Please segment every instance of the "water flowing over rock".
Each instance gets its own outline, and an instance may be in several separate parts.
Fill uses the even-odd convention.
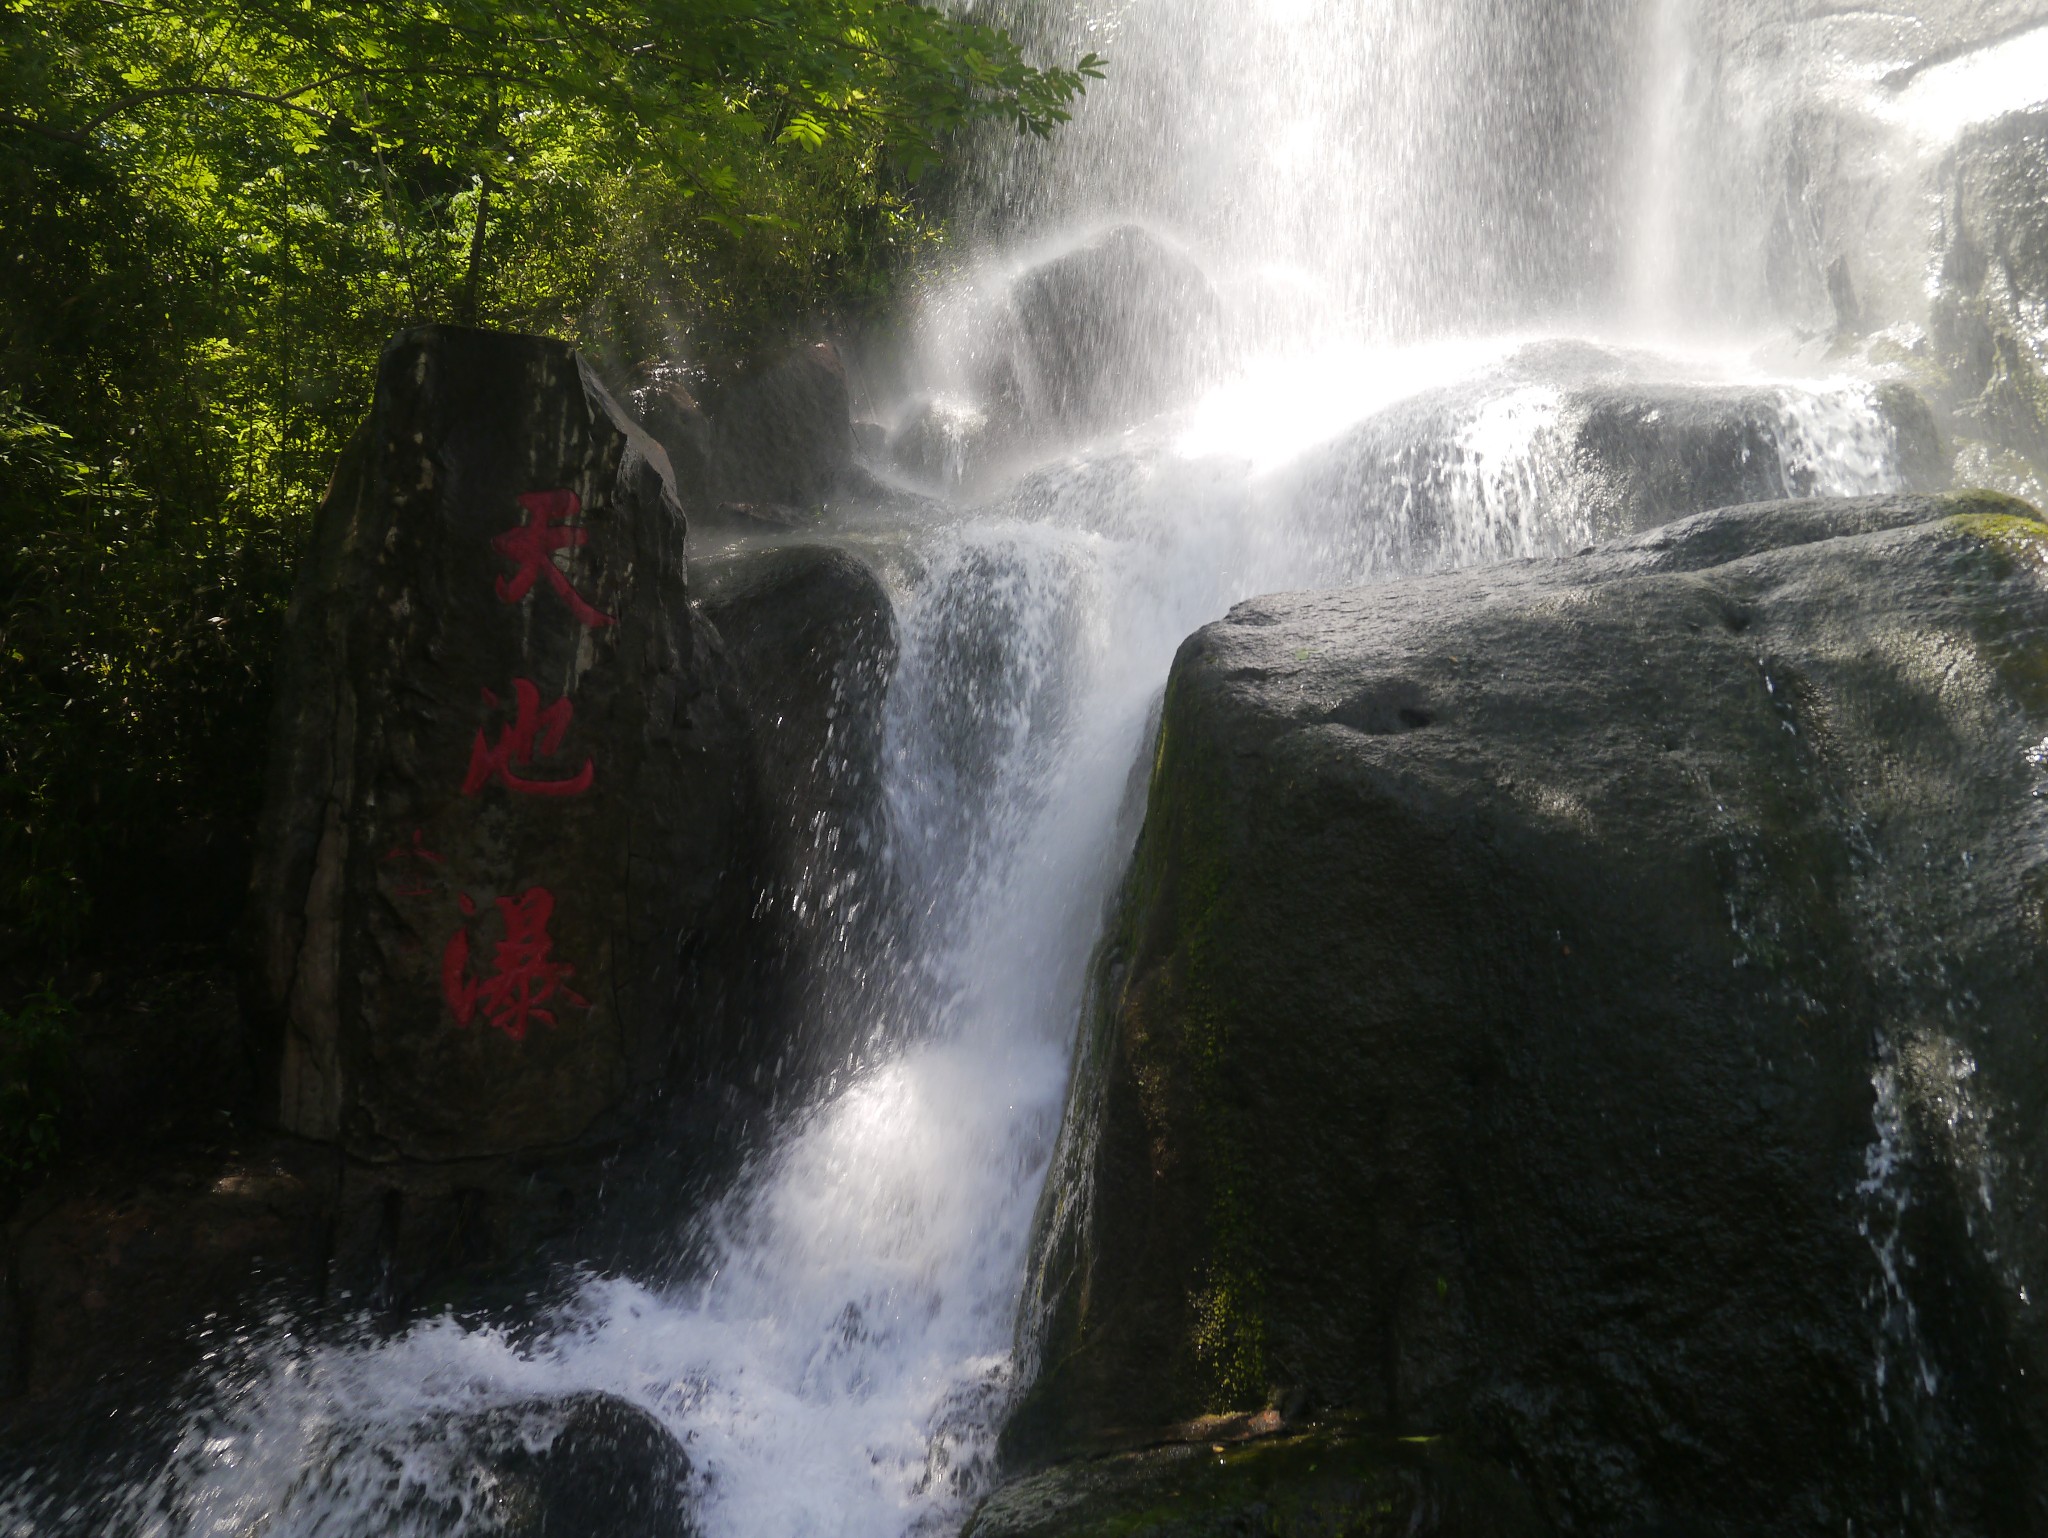
[[[2036,477],[2048,473],[2048,110],[2010,115],[1967,135],[1950,154],[1942,177],[1943,253],[1933,317],[1933,336],[1950,372],[1949,389],[1958,415],[1990,446],[2020,460]]]
[[[1579,557],[1244,603],[1185,643],[1169,684],[1144,833],[1105,944],[1033,1283],[1037,1382],[1005,1435],[1021,1461],[1161,1436],[1207,1412],[1350,1413],[1386,1436],[1444,1435],[1515,1470],[1555,1531],[2020,1534],[2048,1526],[2048,1343],[2033,1298],[2048,1281],[2040,1176],[2044,1146],[2042,748],[2048,728],[2048,527],[2023,503],[1980,495],[1774,504],[1703,514]]]
[[[1303,456],[1276,477],[1298,537],[1323,549],[1335,567],[1398,570],[1426,551],[1445,566],[1531,553],[1560,538],[1582,544],[1637,532],[1713,507],[1838,491],[1939,490],[1950,481],[1947,457],[1934,413],[1913,389],[1896,381],[1828,398],[1798,387],[1673,382],[1658,378],[1648,358],[1555,340],[1525,347],[1479,378],[1416,393],[1376,412]]]
[[[906,410],[889,439],[889,453],[899,468],[945,490],[980,481],[990,470],[1058,444],[1131,426],[1186,398],[1198,381],[1213,375],[1221,343],[1222,307],[1208,275],[1196,261],[1151,230],[1129,225],[1112,228],[1020,268],[992,275],[959,302],[949,324],[957,331],[956,388],[972,407],[941,399],[920,399]]]
[[[517,1526],[786,1538],[1069,1538],[1217,1533],[1695,1538],[2036,1538],[2041,1531],[2039,1030],[2040,525],[2006,504],[1907,495],[2040,484],[2039,118],[2048,101],[2048,0],[1940,0],[1892,10],[1808,0],[996,0],[1041,61],[1103,51],[1112,64],[1051,142],[991,136],[926,188],[958,236],[922,270],[901,336],[869,316],[739,369],[673,356],[639,376],[643,439],[558,344],[432,329],[403,340],[323,519],[288,651],[281,758],[261,869],[258,1011],[189,1040],[267,1043],[288,1132],[134,1184],[74,1185],[9,1228],[1,1316],[32,1385],[93,1377],[97,1326],[131,1314],[158,1344],[255,1254],[322,1306],[214,1324],[196,1377],[41,1452],[0,1447],[0,1531],[36,1538],[440,1538]],[[151,1242],[182,1285],[143,1319]]]
[[[586,1393],[561,1400],[501,1406],[440,1430],[468,1453],[467,1510],[450,1529],[461,1538],[487,1533],[512,1538],[694,1538],[690,1509],[691,1466],[688,1457],[656,1419],[613,1396]]]
[[[613,402],[569,347],[539,339],[426,327],[386,348],[373,412],[323,507],[287,634],[275,761],[255,883],[262,958],[257,1003],[280,1039],[278,1123],[349,1154],[336,1251],[343,1275],[412,1274],[519,1254],[573,1217],[598,1177],[598,1158],[646,1125],[665,1092],[729,1069],[744,1000],[735,994],[757,834],[745,723],[711,632],[686,602],[683,523],[660,451]]]
[[[728,524],[790,527],[828,499],[875,489],[859,463],[846,367],[835,345],[817,342],[755,360],[700,382],[701,400],[676,377],[662,376],[633,393],[634,404],[650,435],[663,447],[671,463],[676,491],[690,517]]]
[[[843,1056],[849,1045],[828,1021],[858,1015],[844,992],[867,981],[857,968],[875,955],[889,918],[882,851],[887,838],[881,786],[885,695],[896,661],[893,603],[876,571],[844,548],[818,543],[740,545],[692,562],[701,611],[716,626],[734,663],[760,760],[757,772],[768,809],[767,854],[757,879],[775,942],[762,962],[784,989],[770,1010],[778,1018],[801,1016],[814,1025],[790,1050],[805,1065]],[[796,1062],[784,1061],[771,1080],[786,1088],[804,1079]],[[768,1077],[772,1061],[756,1057],[757,1076]],[[788,995],[791,989],[810,990],[809,1002]]]

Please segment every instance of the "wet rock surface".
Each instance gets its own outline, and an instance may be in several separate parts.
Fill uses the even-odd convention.
[[[1442,1443],[1398,1443],[1335,1428],[1245,1442],[1189,1441],[1068,1465],[1010,1483],[981,1505],[962,1538],[1222,1538],[1256,1534],[1264,1538],[1323,1538],[1338,1533],[1363,1538],[1522,1538],[1543,1532],[1524,1493],[1503,1472],[1475,1463]]]
[[[676,491],[689,517],[707,524],[731,529],[792,528],[811,520],[820,505],[839,497],[869,495],[879,490],[861,464],[846,366],[832,342],[817,342],[769,356],[697,383],[697,394],[677,379],[661,379],[633,393],[634,404],[646,429],[669,456]]]
[[[742,1018],[758,824],[746,723],[712,631],[687,604],[683,521],[659,448],[615,405],[569,347],[537,338],[428,327],[396,338],[383,358],[374,410],[323,507],[287,634],[269,801],[258,846],[256,1020],[278,1049],[279,1124],[346,1154],[336,1259],[344,1275],[409,1277],[521,1254],[574,1224],[612,1156],[646,1130],[665,1095],[731,1072]]]
[[[1292,513],[1332,553],[1364,570],[1401,569],[1418,551],[1438,564],[1463,565],[1545,549],[1560,524],[1572,545],[1611,539],[1717,507],[1814,494],[1832,489],[1937,491],[1949,485],[1948,454],[1933,411],[1911,387],[1895,383],[1828,398],[1797,388],[1672,383],[1646,376],[1642,359],[1585,344],[1545,342],[1507,357],[1480,394],[1469,383],[1425,392],[1367,417],[1284,473],[1281,484]]]
[[[780,999],[769,1013],[823,1021],[816,1004],[858,981],[846,969],[868,955],[885,919],[881,769],[884,697],[896,658],[893,604],[885,584],[866,560],[830,543],[740,545],[692,562],[700,612],[717,628],[737,674],[757,753],[768,818],[768,853],[758,880],[777,940],[766,957]],[[842,1055],[845,1045],[818,1030],[796,1045],[795,1057],[805,1062]],[[772,1067],[775,1042],[753,1056],[763,1074]]]
[[[462,1533],[503,1535],[507,1538],[690,1538],[697,1530],[692,1516],[690,1459],[679,1444],[651,1415],[613,1396],[595,1393],[492,1410],[450,1430],[467,1449],[474,1506]]]
[[[2040,745],[2048,728],[2048,528],[2022,503],[1980,494],[1731,508],[1577,557],[1246,603],[1185,643],[1169,686],[1144,835],[1107,939],[1031,1283],[1040,1375],[1006,1434],[1013,1467],[1122,1444],[1204,1412],[1349,1410],[1383,1435],[1452,1435],[1513,1471],[1558,1532],[2024,1534],[2048,1527],[2048,1341],[2033,1301],[2048,1280],[2041,1202],[2048,1054],[2036,1016],[2048,975]]]
[[[1961,427],[1999,453],[2017,458],[2019,475],[2048,476],[2048,109],[2007,116],[1967,134],[1946,159],[1941,174],[1941,262],[1931,328],[1938,355],[1947,369],[1949,397]]]

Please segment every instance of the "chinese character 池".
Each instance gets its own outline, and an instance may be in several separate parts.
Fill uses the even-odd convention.
[[[579,795],[591,786],[595,766],[587,756],[579,772],[565,779],[549,780],[526,778],[514,771],[531,765],[536,756],[549,757],[557,751],[573,717],[573,704],[564,696],[542,710],[538,687],[528,679],[514,679],[515,721],[501,730],[494,748],[481,728],[476,733],[460,794],[473,797],[494,780],[513,792],[528,795],[563,797]],[[482,696],[487,707],[496,708],[500,702],[493,691],[485,689]]]
[[[470,972],[470,941],[467,924],[458,927],[444,949],[441,972],[444,997],[459,1026],[468,1026],[479,1012],[512,1041],[524,1040],[531,1022],[554,1026],[558,1022],[548,1006],[556,999],[586,1010],[591,1004],[566,985],[575,969],[551,958],[553,940],[547,929],[554,910],[554,895],[545,888],[531,887],[514,896],[494,900],[504,923],[504,937],[495,945],[490,975],[474,979]],[[465,895],[460,900],[465,918],[476,913],[475,904]]]
[[[588,529],[565,522],[580,511],[580,497],[571,489],[521,494],[517,499],[525,515],[520,525],[492,538],[492,549],[516,564],[517,569],[509,578],[501,574],[496,580],[496,594],[505,603],[521,601],[537,580],[543,576],[581,624],[596,629],[614,624],[614,618],[597,610],[578,593],[552,557],[560,549],[579,549],[588,543]]]

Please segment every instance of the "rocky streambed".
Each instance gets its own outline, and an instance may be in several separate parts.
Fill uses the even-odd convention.
[[[1051,951],[978,864],[996,847],[1062,937],[1092,922],[1085,880],[1041,869],[1061,811],[1041,782],[1132,644],[1174,641],[1091,616],[1096,586],[1148,603],[1155,564],[1226,555],[1266,588],[1301,570],[1351,585],[1250,599],[1181,645],[1145,761],[1114,812],[1151,686],[1120,684],[1081,873],[1137,845],[1091,970],[1071,1086],[1043,1192],[1011,1367],[980,1354],[914,1437],[903,1487],[976,1534],[1733,1533],[2027,1534],[2043,1522],[2039,1166],[2048,653],[2048,527],[2021,501],[1918,490],[1722,507],[1760,492],[1941,485],[1953,441],[1914,392],[1660,383],[1643,357],[1571,343],[1516,347],[1472,380],[1410,392],[1268,473],[1187,482],[1144,440],[1033,474],[975,523],[903,484],[914,465],[862,450],[837,359],[810,349],[729,387],[725,427],[665,386],[627,410],[560,344],[430,328],[392,344],[376,413],[329,500],[291,629],[244,1009],[212,990],[152,1023],[192,1044],[190,1104],[234,1119],[67,1175],[23,1206],[8,1231],[10,1519],[31,1533],[138,1532],[250,1510],[383,1532],[679,1533],[719,1508],[734,1444],[693,1440],[721,1394],[775,1364],[682,1301],[707,1276],[756,1277],[773,1310],[832,1302],[815,1348],[791,1329],[796,1396],[856,1405],[948,1288],[911,1281],[894,1223],[952,1176],[895,1144],[971,1095],[1002,1097],[1029,1029],[993,1015],[983,1055],[947,1065],[943,1042],[968,1031],[954,930],[987,907],[981,964],[1026,991]],[[1053,1102],[977,1186],[1028,1208]],[[942,1070],[905,1112],[862,1108],[862,1095],[935,1046]],[[839,1252],[875,1242],[877,1275],[837,1302]],[[758,414],[780,457],[769,472],[733,412]],[[975,1341],[1010,1334],[1004,1301],[976,1305]],[[1252,537],[1269,511],[1294,554],[1276,563]],[[1007,1301],[1021,1268],[965,1281]],[[1846,458],[1810,435],[1852,423]],[[1055,987],[1046,1030],[1076,1018]]]

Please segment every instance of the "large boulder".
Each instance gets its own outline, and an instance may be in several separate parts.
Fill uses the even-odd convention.
[[[1025,1339],[1040,1370],[1005,1437],[1017,1468],[1145,1439],[1206,1412],[1350,1413],[1385,1436],[1450,1435],[1515,1472],[1557,1532],[2006,1535],[2048,1532],[2048,1225],[2039,1173],[2048,1163],[2048,801],[2048,529],[2025,504],[1979,495],[1748,506],[1701,515],[1585,556],[1248,602],[1185,643],[1169,682],[1145,828],[1097,976],[1031,1280]]]
[[[946,383],[939,395],[907,402],[887,439],[886,451],[898,470],[928,485],[950,491],[982,484],[1005,469],[1016,468],[1045,446],[1126,428],[1171,407],[1216,372],[1225,342],[1222,307],[1205,271],[1191,256],[1147,229],[1120,225],[952,296],[943,321],[935,325],[928,376]]]
[[[1380,410],[1308,455],[1283,475],[1283,503],[1331,555],[1366,570],[1400,569],[1420,554],[1446,566],[1502,559],[1553,545],[1560,524],[1573,545],[1614,538],[1716,507],[1839,490],[1944,490],[1949,472],[1939,430],[1927,405],[1903,383],[1823,394],[1789,387],[1707,385],[1638,377],[1640,366],[1617,354],[1574,343],[1525,348],[1495,373],[1421,394]]]
[[[692,562],[700,611],[716,626],[739,677],[768,808],[767,851],[760,875],[760,911],[777,932],[770,957],[776,1018],[807,1021],[781,1067],[785,1085],[795,1067],[842,1059],[847,1045],[825,1028],[845,990],[859,988],[891,906],[882,882],[885,827],[881,793],[883,702],[896,657],[894,610],[888,590],[871,565],[849,550],[829,543],[768,544],[741,542]],[[754,1059],[764,1073],[773,1056],[756,1052]],[[851,1009],[836,1012],[841,1023],[859,1018]]]
[[[645,1127],[667,1091],[726,1073],[736,1056],[758,834],[745,723],[713,632],[687,603],[683,522],[662,452],[615,404],[571,347],[545,339],[429,326],[400,335],[384,351],[371,419],[346,457],[320,514],[287,629],[271,776],[253,884],[258,960],[252,1003],[277,1047],[277,1121],[285,1130],[338,1148],[348,1157],[336,1243],[344,1276],[390,1278],[524,1254],[586,1207],[607,1156]]]
[[[854,422],[852,386],[841,353],[832,342],[820,341],[768,354],[722,370],[694,375],[694,390],[679,366],[660,365],[630,397],[645,429],[669,456],[677,493],[693,522],[726,530],[792,529],[814,523],[824,503],[846,500],[885,500],[889,493],[861,463],[863,430],[878,455],[885,447],[879,426]]]
[[[833,344],[819,341],[748,366],[721,382],[707,401],[711,424],[710,499],[713,504],[812,506],[839,492],[855,474],[856,456],[850,390],[844,364]]]
[[[1098,430],[1146,416],[1179,397],[1216,341],[1217,299],[1204,272],[1193,260],[1142,228],[1120,225],[1080,247],[1025,270],[1011,284],[1015,385],[1029,414],[1056,430]]]

